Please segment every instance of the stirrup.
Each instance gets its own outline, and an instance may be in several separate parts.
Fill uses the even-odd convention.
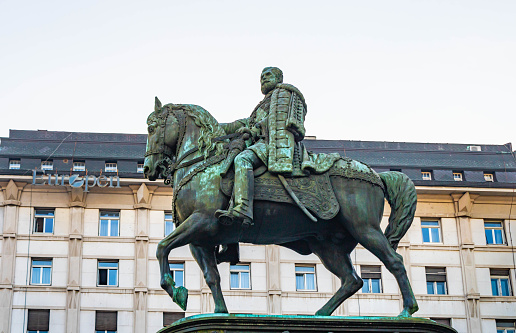
[[[234,216],[232,208],[228,209],[230,210],[216,210],[215,215],[215,216],[219,221],[222,224],[227,226],[232,225],[236,216]]]

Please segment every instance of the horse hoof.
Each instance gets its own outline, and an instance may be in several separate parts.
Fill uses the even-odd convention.
[[[401,318],[410,318],[412,317],[411,313],[407,309],[403,309],[401,313],[396,317]]]
[[[188,289],[182,286],[180,286],[174,290],[174,294],[173,301],[177,304],[179,305],[182,310],[186,311],[188,296]]]

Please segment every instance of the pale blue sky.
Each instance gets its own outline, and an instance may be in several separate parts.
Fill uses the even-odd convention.
[[[516,1],[417,1],[192,1],[0,1],[0,109],[2,113],[0,136],[6,137],[9,129],[37,129],[96,132],[144,133],[146,116],[152,111],[155,94],[165,103],[189,103],[203,106],[222,122],[247,117],[262,97],[259,87],[259,75],[264,66],[277,66],[283,69],[285,82],[293,84],[303,92],[308,105],[307,134],[322,139],[371,140],[388,141],[516,144]]]

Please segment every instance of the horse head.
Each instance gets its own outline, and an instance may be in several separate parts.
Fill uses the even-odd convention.
[[[148,129],[148,134],[144,165],[144,173],[145,177],[152,181],[161,177],[166,179],[168,168],[172,163],[172,161],[175,157],[176,148],[179,134],[179,128],[178,121],[171,110],[166,104],[164,107],[156,96],[155,101],[155,109],[149,116],[147,120]]]

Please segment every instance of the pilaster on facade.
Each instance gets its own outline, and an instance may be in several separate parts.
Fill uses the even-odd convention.
[[[84,212],[86,205],[86,199],[87,193],[79,188],[71,188],[69,191],[69,212],[70,216],[69,237],[68,273],[66,303],[66,330],[70,333],[78,333],[80,329],[80,302],[81,294],[82,258],[84,226]]]
[[[129,185],[133,192],[135,215],[136,220],[135,237],[135,263],[134,284],[135,288],[134,303],[134,332],[147,332],[147,313],[148,283],[147,279],[148,275],[148,262],[149,236],[150,220],[149,222],[151,204],[153,195],[158,186],[148,186],[143,183],[140,185]]]
[[[468,331],[473,332],[482,332],[480,308],[479,304],[480,298],[476,275],[475,252],[475,247],[472,235],[471,224],[471,214],[475,200],[480,195],[466,192],[464,193],[455,193],[451,194],[454,204],[458,235],[460,260],[463,282],[463,288],[465,295],[465,311],[467,319]]]
[[[0,184],[3,196],[1,204],[3,207],[3,224],[2,257],[0,269],[0,332],[10,332],[11,326],[13,297],[14,277],[16,258],[17,231],[20,201],[21,195],[26,183],[15,183],[12,179],[6,184]]]
[[[279,246],[275,245],[266,245],[266,263],[267,275],[268,305],[268,314],[277,315],[282,315],[282,303],[281,299],[282,295],[281,284],[280,257],[280,253]]]

